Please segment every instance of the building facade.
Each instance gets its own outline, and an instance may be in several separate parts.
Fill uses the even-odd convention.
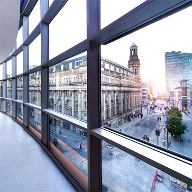
[[[170,52],[165,52],[165,71],[166,83],[167,91],[172,92],[170,91],[174,92],[174,89],[178,87],[180,87],[180,81],[184,79],[189,81],[188,82],[190,95],[192,95],[192,53],[183,53],[180,51],[174,51]],[[192,105],[192,99],[190,96],[190,101],[189,105]]]
[[[101,81],[102,85],[101,98],[101,116],[103,125],[111,128],[115,128],[124,123],[131,120],[134,116],[140,114],[140,103],[142,99],[141,92],[140,66],[140,62],[138,59],[137,51],[138,47],[134,44],[130,47],[131,52],[128,68],[102,57],[101,62]],[[77,118],[82,120],[87,121],[87,56],[83,56],[77,58],[64,61],[54,66],[49,68],[49,106],[52,110],[60,112]],[[38,100],[39,96],[35,96],[39,94],[38,87],[37,85],[35,89],[30,91],[31,102]],[[38,84],[31,81],[31,85]],[[77,129],[71,126],[71,129],[74,129],[75,132]],[[70,127],[62,123],[62,126]],[[35,95],[33,99],[31,96]],[[32,92],[36,90],[36,93]]]

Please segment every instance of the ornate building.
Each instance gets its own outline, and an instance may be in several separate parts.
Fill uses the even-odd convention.
[[[106,126],[111,128],[115,128],[132,119],[133,117],[138,115],[141,111],[142,95],[142,88],[140,74],[140,61],[138,57],[138,48],[134,42],[130,48],[130,57],[128,63],[128,68],[103,57],[101,59],[101,118],[103,126]],[[76,58],[67,60],[59,63],[49,68],[49,106],[52,110],[57,111],[82,120],[87,122],[87,55]],[[41,105],[41,75],[39,71],[29,75],[29,102],[37,105]],[[17,99],[22,101],[22,94],[23,78],[17,78]],[[52,118],[52,122],[62,127],[75,131],[79,131],[80,130],[64,122],[57,122]],[[40,115],[36,109],[35,112],[31,112],[32,116],[34,119],[34,123],[41,124]],[[34,117],[33,114],[37,114]]]
[[[102,88],[101,98],[102,102],[101,115],[103,125],[108,127],[115,128],[120,125],[126,122],[131,120],[134,115],[138,115],[140,112],[140,103],[142,99],[141,92],[140,66],[140,62],[138,58],[138,50],[137,46],[133,43],[130,49],[130,58],[128,64],[128,68],[102,57],[101,62],[101,78]],[[49,98],[50,108],[54,110],[77,118],[86,121],[87,119],[87,59],[86,55],[81,57],[64,61],[54,66],[49,68]],[[72,130],[72,127],[62,122],[62,126]],[[77,129],[73,128],[74,132]]]

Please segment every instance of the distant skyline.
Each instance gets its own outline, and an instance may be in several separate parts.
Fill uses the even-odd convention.
[[[127,66],[129,58],[129,49],[133,42],[138,46],[138,55],[140,60],[141,66],[141,75],[142,79],[147,79],[153,81],[157,84],[158,88],[163,91],[165,88],[165,52],[176,51],[180,51],[186,53],[192,53],[192,40],[190,37],[192,33],[192,24],[189,23],[187,19],[192,15],[192,8],[190,7],[175,14],[133,33],[112,43],[108,45],[103,45],[101,49],[102,56],[103,56],[124,66]]]

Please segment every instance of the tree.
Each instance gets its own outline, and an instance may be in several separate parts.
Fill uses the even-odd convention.
[[[182,121],[182,114],[180,110],[178,110],[180,109],[176,107],[172,107],[172,114],[175,113],[175,115],[181,118]],[[170,108],[167,112],[168,115],[171,115],[171,110]]]
[[[168,132],[172,134],[172,135],[181,136],[183,134],[185,134],[185,131],[189,131],[188,130],[186,125],[181,123],[182,118],[178,116],[177,117],[177,112],[176,110],[173,114],[168,116]]]

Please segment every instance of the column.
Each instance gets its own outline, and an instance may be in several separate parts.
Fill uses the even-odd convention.
[[[116,91],[114,91],[114,117],[117,113],[116,106]]]
[[[3,81],[3,97],[6,98],[7,96],[7,81]],[[3,64],[3,79],[6,79],[7,71],[7,66],[6,65],[8,64],[4,63]],[[7,112],[7,100],[3,100],[3,111],[6,112]]]
[[[111,92],[108,92],[108,116],[110,119],[111,115]]]
[[[62,113],[65,113],[65,91],[62,91]]]
[[[82,119],[82,92],[79,92],[78,95],[78,118],[81,119]]]
[[[25,75],[23,75],[23,103],[28,103],[29,101],[29,75],[27,74]],[[25,72],[29,70],[29,46],[27,45],[23,45],[23,72]],[[23,19],[23,42],[28,38],[29,34],[29,18],[28,16],[24,16]],[[23,124],[27,127],[28,127],[29,121],[29,115],[28,106],[24,105],[23,106]]]
[[[103,91],[103,121],[105,121],[106,117],[106,107],[105,100],[106,98],[105,91]]]
[[[72,109],[72,115],[74,118],[75,114],[75,91],[74,90],[70,92],[72,92],[72,105],[71,103]]]
[[[101,139],[98,138],[90,134],[90,130],[101,126],[101,58],[100,45],[93,42],[89,41],[89,37],[100,30],[100,0],[93,0],[95,1],[88,0],[87,3],[87,36],[88,40],[87,45],[87,89],[88,95],[87,99],[88,107],[87,115],[88,119],[88,173],[88,185],[87,191],[98,191],[98,192],[102,191],[102,164]]]
[[[17,87],[17,79],[12,79],[12,100],[16,100],[17,99],[17,95],[16,91]],[[16,71],[17,67],[16,60],[16,56],[13,56],[12,59],[12,76],[16,76]],[[15,119],[17,117],[16,110],[16,105],[17,103],[13,101],[12,102],[12,115]],[[16,45],[15,44],[14,50],[16,49]]]
[[[41,93],[38,94],[41,94],[41,108],[44,109],[48,109],[49,105],[49,68],[47,67],[48,68],[41,67]],[[41,65],[49,60],[49,25],[50,24],[41,22],[40,24],[41,36]],[[49,148],[49,121],[49,117],[50,116],[43,112],[41,112],[41,140],[45,146]],[[40,0],[40,7],[41,19],[43,18],[48,9],[49,1],[47,0]],[[53,101],[56,103],[56,100]]]

